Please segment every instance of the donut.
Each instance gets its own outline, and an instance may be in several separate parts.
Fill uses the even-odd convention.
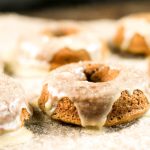
[[[101,40],[98,39],[90,34],[84,35],[82,33],[73,35],[61,36],[62,37],[49,36],[46,34],[41,33],[43,34],[36,34],[32,36],[21,38],[23,39],[19,41],[17,48],[16,46],[16,60],[10,64],[13,71],[14,75],[21,76],[41,76],[46,75],[49,71],[54,69],[58,67],[69,63],[83,61],[95,60],[99,61],[105,59],[109,53],[108,48],[105,42]]]
[[[23,89],[22,88],[15,80],[10,77],[6,76],[8,75],[1,74],[0,77],[0,115],[0,133],[3,133],[7,131],[15,130],[24,125],[25,120],[28,120],[30,117],[32,113],[31,109],[27,103],[25,98],[25,94]]]
[[[112,43],[115,48],[121,50],[119,51],[129,52],[133,54],[140,54],[149,55],[150,53],[150,32],[150,13],[144,13],[140,14],[136,14],[130,15],[119,20],[116,33],[114,36],[113,41]]]
[[[130,122],[140,117],[147,111],[149,107],[149,103],[148,84],[145,80],[146,79],[141,72],[128,68],[114,67],[107,65],[97,63],[93,62],[79,62],[62,66],[50,72],[43,85],[42,91],[38,102],[40,109],[48,115],[53,119],[68,123],[79,125],[84,127],[89,126],[95,126],[100,127],[104,125],[107,126],[113,126],[122,124]]]

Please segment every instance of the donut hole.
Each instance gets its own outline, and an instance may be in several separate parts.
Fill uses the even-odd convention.
[[[56,30],[53,31],[53,36],[59,37],[71,35],[76,33],[79,31],[77,29],[72,27],[67,27],[69,28],[60,28]]]
[[[78,50],[74,50],[67,48],[63,48],[59,50],[54,56],[50,62],[51,66],[50,70],[52,70],[60,66],[71,63],[76,62],[82,61],[86,61],[91,60],[89,53],[86,50],[82,49]]]
[[[44,29],[46,30],[42,31],[42,34],[50,37],[61,37],[70,35],[75,34],[78,32],[78,29],[74,27],[65,27],[63,28],[58,28],[53,30],[49,29]]]
[[[85,75],[86,75],[87,81],[92,82],[106,82],[114,79],[118,76],[119,72],[119,70],[114,69],[110,69],[110,67],[104,65],[94,64],[91,65],[90,63],[89,65],[87,65],[84,71]]]

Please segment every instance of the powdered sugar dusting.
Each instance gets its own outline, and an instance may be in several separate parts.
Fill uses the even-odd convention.
[[[28,141],[22,144],[13,145],[5,147],[5,149],[4,150],[9,148],[14,149],[23,149],[23,150],[27,149],[27,147],[31,149],[42,150],[40,149],[47,150],[51,150],[55,149],[60,150],[73,150],[77,149],[81,150],[85,149],[89,150],[93,149],[118,150],[120,149],[125,150],[135,149],[136,150],[145,150],[149,149],[150,143],[150,136],[149,138],[150,132],[150,118],[146,117],[144,117],[137,121],[132,124],[132,123],[122,127],[108,128],[102,128],[101,130],[93,129],[82,128],[80,127],[63,124],[51,120],[46,116],[37,113],[37,117],[33,118],[27,126],[27,128],[33,132],[34,133],[34,137]]]

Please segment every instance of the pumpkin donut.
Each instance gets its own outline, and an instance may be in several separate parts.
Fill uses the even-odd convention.
[[[122,51],[126,51],[135,54],[140,54],[149,55],[150,53],[150,13],[143,13],[139,14],[136,14],[130,15],[119,20],[119,21],[116,33],[113,39],[113,43],[114,47]]]
[[[148,84],[145,80],[145,78],[142,73],[132,69],[116,67],[110,67],[107,65],[100,64],[92,62],[80,62],[63,66],[52,71],[47,78],[44,83],[42,92],[38,102],[40,109],[52,118],[56,120],[62,121],[68,123],[84,126],[96,126],[100,127],[104,125],[109,126],[119,125],[123,123],[127,123],[140,117],[148,110],[149,106],[148,98],[149,94],[147,92],[148,88]]]
[[[84,61],[95,60],[99,61],[105,59],[108,53],[108,49],[105,42],[104,42],[89,34],[86,35],[80,34],[70,36],[66,36],[56,37],[48,36],[47,34],[43,35],[37,34],[39,35],[34,35],[27,38],[24,38],[19,42],[16,53],[16,60],[12,63],[12,67],[14,71],[14,74],[18,76],[39,76],[47,74],[49,71],[54,69],[60,66],[74,62]]]
[[[23,126],[25,120],[29,119],[32,113],[30,108],[25,100],[25,95],[24,91],[20,85],[13,79],[3,74],[1,74],[0,77],[0,115],[0,133],[2,133],[6,131],[9,131],[14,130],[22,126]]]

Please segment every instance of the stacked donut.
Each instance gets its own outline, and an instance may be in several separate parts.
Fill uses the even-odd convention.
[[[120,58],[119,53],[114,53],[110,50],[114,48],[119,50],[137,54],[149,54],[149,14],[144,14],[140,15],[132,15],[119,20],[119,22],[113,21],[112,25],[107,25],[105,30],[103,22],[87,22],[61,21],[35,20],[31,23],[32,18],[26,25],[29,33],[20,32],[26,28],[22,27],[24,23],[18,25],[20,29],[15,40],[13,48],[9,48],[8,55],[5,51],[0,49],[5,56],[12,55],[8,57],[1,57],[1,61],[4,61],[4,72],[11,73],[11,75],[19,81],[26,90],[26,95],[21,86],[9,77],[3,74],[0,75],[0,80],[2,84],[0,86],[0,131],[13,130],[24,124],[24,121],[30,118],[32,114],[30,107],[37,108],[39,109],[48,115],[53,119],[86,127],[87,126],[112,126],[130,122],[142,116],[149,108],[149,82],[148,73],[140,71],[131,66],[122,63],[121,59],[116,62],[120,65],[110,63],[117,54]],[[103,33],[108,31],[106,30],[112,31],[107,36]],[[35,30],[34,28],[35,24],[39,24]]]

